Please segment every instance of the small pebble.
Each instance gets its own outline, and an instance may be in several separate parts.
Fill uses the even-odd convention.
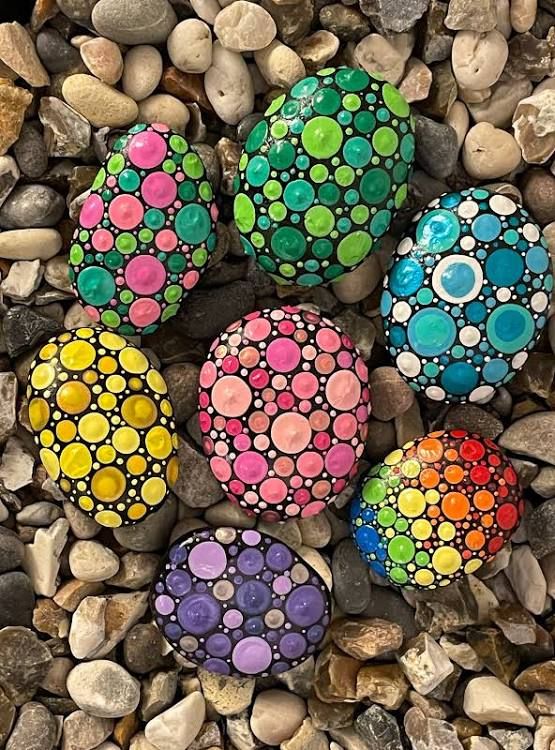
[[[175,97],[168,94],[154,94],[138,102],[138,118],[141,122],[154,123],[161,122],[165,123],[173,130],[183,135],[190,118],[190,114],[188,109],[185,104]]]
[[[254,93],[252,80],[247,66],[241,55],[225,49],[220,42],[215,42],[212,51],[212,63],[205,75],[204,79],[206,94],[217,115],[225,122],[231,125],[235,125],[244,117],[252,112],[254,105]]]
[[[142,44],[156,44],[165,42],[169,34],[177,22],[176,14],[168,0],[145,0],[139,4],[132,0],[99,0],[92,9],[92,24],[98,33],[116,42],[129,45]]]
[[[212,60],[212,35],[209,26],[205,23],[197,19],[188,19],[179,23],[172,31],[167,41],[168,53],[173,64],[177,69],[187,73],[205,73],[210,67]]]
[[[140,683],[134,678],[122,667],[108,660],[99,659],[93,661],[79,663],[69,674],[67,680],[67,688],[70,696],[81,709],[93,716],[101,718],[114,718],[126,716],[137,708],[140,697]]]
[[[123,59],[119,47],[114,41],[100,37],[98,37],[86,42],[80,46],[79,51],[83,61],[91,73],[106,84],[113,85],[117,83],[121,77],[123,72]]]
[[[283,44],[277,40],[273,40],[268,46],[254,53],[255,61],[263,77],[270,85],[282,88],[290,88],[292,85],[305,76],[305,70],[303,62],[297,53],[291,48]]]
[[[214,33],[225,48],[235,52],[239,52],[260,50],[268,46],[276,36],[276,25],[271,15],[260,6],[245,0],[236,0],[220,11],[214,22]]]
[[[155,47],[148,45],[137,45],[129,49],[124,58],[124,65],[122,79],[122,88],[124,93],[136,101],[142,100],[152,94],[160,82],[162,76],[163,64],[161,54]]]
[[[267,690],[258,694],[254,702],[250,722],[250,726],[254,736],[266,745],[274,746],[289,740],[302,723],[306,715],[306,702],[297,695],[280,690]]]
[[[469,175],[479,180],[495,179],[511,173],[521,162],[521,152],[518,144],[511,134],[488,123],[483,122],[475,125],[468,131],[463,145],[462,156],[464,166]]]
[[[122,127],[137,119],[139,111],[134,100],[92,76],[83,74],[77,74],[68,77],[64,82],[62,88],[62,94],[67,103],[81,114],[95,127]]]
[[[69,564],[72,575],[79,580],[90,582],[102,581],[112,577],[119,571],[119,560],[118,556],[105,546],[97,542],[85,540],[79,540],[72,545],[69,554]]]
[[[195,691],[149,721],[145,728],[145,738],[159,750],[186,750],[196,737],[201,728],[205,718],[205,700],[201,692]]]

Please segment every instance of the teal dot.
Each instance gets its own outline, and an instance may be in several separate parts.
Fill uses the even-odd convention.
[[[301,232],[291,227],[281,227],[272,235],[271,244],[272,249],[280,259],[288,261],[294,261],[298,260],[304,255],[306,248],[305,238]]]
[[[340,191],[338,187],[334,183],[328,182],[328,183],[321,185],[318,191],[318,197],[321,203],[325,205],[330,206],[337,204],[339,200],[340,196]]]
[[[368,134],[374,130],[376,124],[376,120],[374,115],[370,112],[366,111],[361,111],[356,114],[354,120],[354,124],[356,129],[360,132],[364,134]]]
[[[370,227],[371,233],[376,237],[381,237],[388,229],[391,222],[391,212],[386,209],[382,209],[376,213],[371,222]]]
[[[293,163],[295,159],[295,147],[288,141],[284,140],[272,145],[268,154],[268,159],[272,167],[280,170],[289,168]]]
[[[106,266],[112,270],[120,268],[123,264],[123,258],[120,252],[112,250],[105,255],[104,261]]]
[[[370,81],[369,75],[363,70],[351,68],[342,68],[337,71],[335,78],[338,85],[346,91],[355,92],[361,91],[369,85]]]
[[[115,291],[115,282],[113,276],[105,269],[96,266],[84,269],[79,275],[77,283],[78,289],[81,297],[85,302],[94,306],[101,306],[106,304],[113,298]]]
[[[137,190],[140,184],[140,178],[138,174],[134,170],[130,169],[125,169],[120,173],[118,180],[119,187],[126,192],[133,192]]]
[[[260,187],[266,183],[269,177],[270,171],[270,166],[267,159],[263,156],[257,155],[250,160],[246,170],[246,178],[249,183],[250,184],[255,187]]]
[[[212,224],[209,212],[203,206],[196,204],[191,204],[182,208],[176,216],[175,223],[175,228],[178,235],[185,243],[196,245],[205,241],[210,233]]]
[[[336,113],[339,109],[341,105],[341,98],[338,92],[334,89],[329,88],[327,89],[322,89],[316,93],[313,99],[313,105],[314,109],[318,114],[325,115],[331,115]]]
[[[360,185],[360,191],[365,201],[371,205],[376,205],[382,203],[389,195],[391,187],[391,181],[389,176],[386,171],[378,168],[371,169],[363,175]]]
[[[360,168],[365,166],[369,163],[372,156],[372,148],[368,140],[359,136],[355,136],[347,140],[343,148],[343,156],[348,164],[355,168]]]
[[[285,187],[283,198],[286,205],[289,209],[296,211],[304,211],[313,203],[315,196],[314,188],[308,181],[298,179],[291,182]]]
[[[197,190],[196,186],[193,182],[189,181],[185,181],[180,184],[178,189],[178,193],[180,198],[185,201],[189,202],[193,201],[196,197]]]
[[[317,89],[319,85],[319,81],[316,77],[312,76],[301,79],[293,86],[290,91],[291,96],[298,98],[310,97]]]
[[[311,273],[306,273],[299,276],[296,281],[300,286],[313,286],[318,285],[322,283],[322,279],[319,275]]]
[[[261,147],[265,140],[268,132],[268,126],[267,121],[263,119],[254,126],[249,135],[245,144],[245,151],[248,153],[252,153],[256,151]]]
[[[314,242],[312,247],[312,251],[314,255],[318,258],[323,259],[327,258],[331,256],[333,252],[333,245],[330,240],[324,239],[319,239]]]
[[[158,230],[164,225],[165,221],[165,215],[161,210],[157,209],[149,209],[145,212],[144,219],[146,226],[154,230]]]
[[[332,280],[337,278],[345,273],[345,267],[338,265],[330,265],[326,270],[324,274],[325,278]]]

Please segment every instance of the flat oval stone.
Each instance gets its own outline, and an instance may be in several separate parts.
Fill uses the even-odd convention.
[[[156,621],[166,639],[182,656],[209,671],[224,675],[261,677],[284,672],[300,664],[314,652],[324,636],[330,617],[330,603],[327,588],[321,577],[288,546],[267,534],[252,529],[236,530],[229,527],[201,529],[179,539],[171,546],[151,592],[151,607]]]

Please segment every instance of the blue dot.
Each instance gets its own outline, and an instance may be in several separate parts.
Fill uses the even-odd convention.
[[[395,264],[390,272],[389,285],[394,295],[399,296],[408,296],[416,291],[421,287],[424,277],[424,271],[420,263],[410,258],[404,258]]]
[[[393,326],[389,332],[389,337],[391,342],[394,347],[401,347],[406,341],[406,336],[405,332],[403,328],[399,326]]]
[[[370,563],[370,567],[374,572],[383,577],[386,577],[386,571],[384,566],[380,563],[376,561],[373,561]]]
[[[437,356],[447,351],[455,339],[456,335],[456,326],[451,316],[444,311],[434,308],[419,310],[411,319],[408,326],[408,337],[413,350],[419,355],[427,357]]]
[[[386,289],[382,294],[381,302],[380,307],[381,311],[381,315],[384,317],[388,316],[391,310],[393,302],[391,294]]]
[[[475,388],[478,381],[478,372],[470,365],[463,362],[458,362],[448,366],[442,374],[441,379],[442,385],[447,392],[456,395],[461,395],[469,393]]]
[[[376,550],[379,544],[380,538],[376,530],[369,526],[360,526],[356,532],[356,540],[358,545],[363,552],[371,552]]]
[[[547,270],[549,263],[549,258],[548,254],[544,248],[540,246],[534,246],[527,251],[526,258],[526,264],[531,271],[535,273],[542,273]]]
[[[494,359],[486,363],[482,372],[484,378],[487,382],[492,383],[502,380],[508,372],[509,367],[507,361],[500,359]]]
[[[490,242],[498,237],[501,231],[501,223],[497,216],[487,213],[479,216],[472,222],[472,231],[477,240],[484,242]]]
[[[521,256],[515,251],[506,248],[502,248],[493,252],[488,258],[486,262],[486,274],[489,282],[502,287],[510,286],[516,283],[521,277],[524,270],[524,264]]]
[[[460,298],[464,297],[470,293],[474,286],[476,279],[474,271],[468,263],[454,261],[447,266],[441,275],[441,283],[445,292],[449,297]]]

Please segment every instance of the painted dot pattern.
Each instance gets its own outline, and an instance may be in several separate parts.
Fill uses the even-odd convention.
[[[166,639],[182,656],[212,672],[236,676],[264,676],[279,674],[296,666],[312,655],[323,638],[330,618],[330,599],[326,586],[318,574],[286,545],[276,539],[255,530],[237,530],[224,527],[213,530],[200,530],[178,540],[171,547],[151,590],[151,607],[156,621]]]
[[[125,335],[154,333],[160,324],[174,316],[189,292],[198,282],[216,245],[215,223],[218,215],[212,188],[206,177],[202,160],[186,140],[162,124],[137,124],[117,140],[93,183],[90,194],[83,204],[69,254],[70,274],[75,292],[94,321]]]
[[[256,258],[260,266],[279,282],[310,286],[330,282],[358,266],[388,229],[395,211],[402,206],[407,194],[407,184],[414,155],[415,143],[409,105],[394,86],[359,69],[327,68],[296,83],[289,92],[274,100],[259,123],[251,130],[240,160],[234,214],[245,251]]]
[[[490,440],[459,429],[448,432],[438,431],[408,443],[388,455],[383,462],[371,468],[364,477],[351,507],[351,522],[353,538],[361,554],[372,570],[397,585],[413,588],[434,588],[447,585],[465,574],[473,573],[498,552],[518,527],[524,508],[515,470],[498,446]]]
[[[547,321],[553,285],[553,279],[546,239],[528,212],[507,196],[492,193],[482,188],[474,188],[446,195],[432,201],[414,217],[410,232],[399,243],[384,285],[381,308],[389,351],[398,369],[414,389],[437,401],[479,401],[490,398],[498,386],[509,381],[525,363]]]
[[[349,337],[327,319],[295,307],[252,313],[228,327],[212,344],[208,358],[201,369],[199,396],[199,422],[203,437],[203,447],[213,473],[230,499],[249,512],[259,514],[267,521],[279,521],[294,516],[308,517],[321,511],[346,485],[355,474],[364,448],[370,404],[367,368]]]
[[[79,328],[53,338],[40,349],[30,368],[27,392],[30,422],[40,453],[40,458],[49,475],[76,506],[103,526],[114,527],[129,525],[142,520],[160,507],[178,475],[177,444],[173,412],[163,377],[149,362],[144,353],[113,332],[92,328]]]

